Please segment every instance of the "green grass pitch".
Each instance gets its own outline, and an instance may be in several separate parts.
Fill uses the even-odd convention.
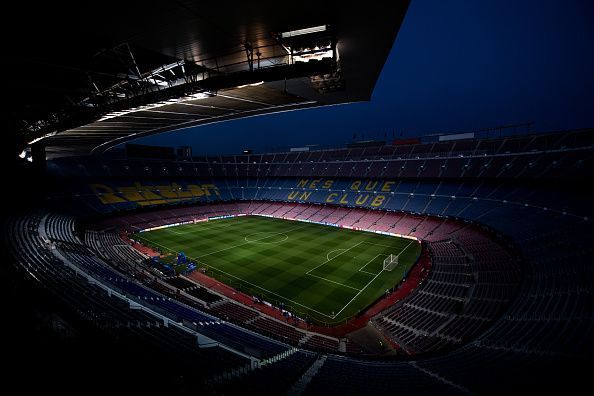
[[[281,301],[288,310],[315,323],[331,325],[342,323],[363,310],[401,280],[404,273],[412,267],[420,255],[421,245],[413,240],[310,223],[255,216],[243,216],[161,229],[136,234],[136,238],[145,244],[159,249],[164,252],[184,252],[187,256],[200,263],[198,267],[206,267],[209,275],[243,292],[260,297],[278,306]],[[383,261],[390,254],[399,255],[399,265],[391,271],[383,271]]]

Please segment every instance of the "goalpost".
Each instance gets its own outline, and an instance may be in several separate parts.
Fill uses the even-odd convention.
[[[398,255],[391,254],[384,260],[383,265],[383,270],[390,271],[397,267],[398,263]]]

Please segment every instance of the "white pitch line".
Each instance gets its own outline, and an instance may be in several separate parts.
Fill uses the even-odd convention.
[[[367,271],[363,271],[363,267],[364,268],[370,263],[376,259],[376,258],[380,256],[384,256],[388,257],[388,255],[382,254],[378,254],[370,260],[361,267],[358,271],[361,272],[367,273],[369,274],[376,275],[376,273],[371,273]]]
[[[173,229],[176,227],[170,227],[166,229],[168,232],[183,236],[187,235],[191,233],[190,231],[186,232],[181,232],[177,230]]]
[[[333,250],[327,253],[326,257],[327,261],[331,259],[329,257],[330,253],[332,253],[337,251],[341,251],[346,249],[336,249],[334,250]]]
[[[400,251],[397,256],[399,257],[403,252],[407,250],[410,245],[414,242],[416,242],[415,240],[411,240],[411,242],[409,242],[409,243],[405,248]]]
[[[209,221],[201,221],[197,223],[182,224],[177,226],[165,228],[164,230],[180,235],[188,235],[200,232],[220,229],[223,228],[227,228],[234,225],[233,222],[229,221],[220,222],[217,220],[211,220]],[[188,227],[188,231],[180,231],[175,228],[189,226],[194,226],[199,224],[200,228],[192,227]],[[231,219],[219,219],[222,220],[233,220]],[[213,226],[209,226],[210,223]]]
[[[393,246],[381,244],[370,242],[365,241],[364,243],[371,245],[383,247],[394,249],[398,247],[394,246]]]
[[[308,225],[304,225],[304,226],[297,227],[283,232],[273,233],[265,237],[259,238],[260,239],[255,239],[249,242],[245,242],[240,244],[231,246],[212,252],[199,256],[198,259],[232,249],[263,240],[277,235],[284,234],[306,227]]]
[[[240,244],[228,247],[217,251],[208,253],[198,257],[198,259],[202,257],[204,257],[224,251],[235,248],[245,245],[249,243],[260,241],[276,235],[281,234],[281,232],[277,233],[274,233],[262,238],[256,239],[251,242],[247,242]],[[167,247],[159,243],[147,239],[147,242],[153,244],[157,245],[164,249],[175,253],[175,250]],[[297,229],[304,228],[306,225],[298,227],[286,231],[283,233],[285,233],[297,230]]]
[[[291,302],[309,310],[324,316],[328,318],[333,319],[333,317],[329,315],[325,314],[314,309],[283,296],[279,294],[274,292],[252,283],[234,275],[210,265],[207,266],[210,268],[214,268],[215,270],[225,274],[257,288],[281,298],[287,301]],[[188,257],[197,261],[200,261],[195,258]],[[206,265],[206,263],[202,263]]]
[[[259,234],[271,234],[268,232],[258,232],[244,236],[244,240],[247,242],[252,243],[257,242],[261,239],[255,240],[249,240],[248,238],[251,236]],[[276,234],[278,235],[282,235],[286,238],[284,240],[278,241],[266,242],[262,242],[262,244],[272,244],[281,243],[285,241],[289,238],[286,234],[287,233],[283,233],[281,234]],[[262,239],[266,239],[267,237],[266,238],[262,238]],[[272,236],[274,235],[270,235],[268,236]]]
[[[362,241],[354,245],[335,256],[330,259],[328,259],[319,265],[307,271],[306,274],[310,274],[310,272],[311,272],[331,261],[343,254],[359,245],[365,241]]]
[[[355,288],[329,279],[312,274],[310,274],[306,273],[306,275],[315,277],[332,283],[345,287],[358,291],[361,290],[356,288]]]
[[[344,307],[337,313],[331,318],[334,319],[349,305],[377,278],[380,274],[382,274],[383,270],[382,270],[369,281],[368,284],[363,287]],[[411,241],[398,255],[398,256],[404,252],[415,240],[411,240]]]
[[[369,262],[364,265],[359,271],[371,275],[376,275],[361,289],[357,289],[347,285],[314,275],[310,274],[310,272],[320,267],[339,256],[361,244],[366,243],[372,245],[394,248],[394,246],[383,245],[365,241],[361,241],[340,253],[331,259],[328,259],[328,254],[325,262],[307,271],[306,274],[312,276],[355,290],[359,291],[339,312],[334,315],[328,315],[276,293],[231,274],[210,265],[208,266],[222,273],[262,290],[314,312],[331,319],[335,319],[343,311],[383,272],[383,270],[376,274],[362,270]],[[248,243],[244,243],[200,256],[203,257],[223,251],[242,246]],[[416,240],[411,240],[409,243],[398,255],[402,254]],[[306,225],[298,227],[285,231],[285,233],[297,230],[308,226]],[[170,251],[175,251],[155,242],[150,242],[162,247]],[[282,233],[280,231],[279,233],[275,233],[260,239],[265,239]],[[195,258],[193,259],[199,262],[199,258]],[[379,253],[371,261],[380,255]],[[191,260],[193,258],[188,256]]]
[[[351,300],[337,313],[331,318],[334,319],[349,305],[376,279],[383,271],[384,270],[382,270],[371,279]]]

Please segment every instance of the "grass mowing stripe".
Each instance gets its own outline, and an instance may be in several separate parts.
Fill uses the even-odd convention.
[[[382,274],[383,271],[381,271],[373,277],[364,288],[359,291],[343,308],[336,314],[333,316],[335,317],[339,316],[358,296],[375,280],[378,276]]]
[[[377,257],[382,256],[388,257],[388,255],[379,253],[375,256],[359,269],[358,271],[363,272],[374,275],[376,275],[376,273],[371,273],[367,271],[364,271],[363,268],[364,268],[369,264],[374,261]]]
[[[332,258],[333,259],[328,259],[324,262],[316,267],[311,269],[306,272],[306,274],[309,274],[316,269],[322,266],[340,256],[350,250],[364,242],[362,241],[358,243],[345,250]]]
[[[369,242],[363,242],[370,245],[371,245],[383,247],[389,248],[393,248],[395,246],[392,246],[380,244]],[[411,241],[415,241],[413,240],[411,239]],[[408,241],[408,238],[407,239]]]
[[[331,317],[321,312],[316,311],[313,309],[307,306],[305,306],[295,301],[290,300],[283,296],[279,295],[278,296],[284,299],[286,299],[303,307],[318,313],[325,316],[329,317]],[[235,275],[228,273],[219,269],[216,269],[216,270],[226,274],[229,276],[236,278],[243,281],[247,283],[251,283],[249,282],[244,280],[235,276]],[[276,294],[275,292],[265,289],[257,285],[253,284],[252,283],[253,286],[261,289],[267,292],[272,294]]]
[[[249,241],[233,246],[221,249],[217,251],[202,255],[199,256],[198,259],[215,254],[228,250],[233,249],[249,244],[261,241],[277,235],[289,233],[289,232],[294,231],[298,229],[305,228],[305,226],[301,226],[303,227],[296,227],[296,228],[292,230],[288,230],[283,232],[279,232],[262,238],[256,239]],[[245,241],[245,236],[244,239]]]
[[[383,269],[376,275],[375,275],[373,279],[362,289],[336,314],[336,316],[340,315],[341,312],[350,304],[377,278],[384,271]],[[416,241],[412,240],[410,242],[398,255],[399,256],[414,242]]]
[[[360,289],[355,288],[348,285],[337,282],[332,280],[315,275],[310,273],[306,273],[306,275],[315,277],[323,280],[329,282],[336,284],[340,286],[345,287],[358,291],[360,291]]]
[[[258,296],[276,305],[284,303],[286,308],[303,317],[308,317],[314,322],[328,325],[342,323],[362,310],[399,282],[405,273],[414,263],[420,252],[420,245],[412,240],[311,223],[298,223],[287,220],[256,216],[237,217],[155,230],[139,234],[139,238],[149,245],[159,246],[165,251],[177,252],[184,251],[189,258],[195,257],[205,266],[209,275],[241,291]],[[398,253],[401,264],[392,271],[383,271],[383,261],[377,258]],[[277,241],[282,233],[289,237]],[[178,232],[169,232],[173,228]],[[272,240],[276,243],[265,243]]]

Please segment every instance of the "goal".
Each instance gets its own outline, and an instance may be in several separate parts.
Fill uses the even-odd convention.
[[[383,270],[390,271],[392,271],[398,264],[398,255],[391,254],[384,260],[383,265]]]

